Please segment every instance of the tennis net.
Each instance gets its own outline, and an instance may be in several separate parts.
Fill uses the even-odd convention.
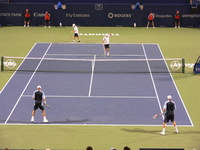
[[[185,60],[182,58],[155,59],[132,59],[131,57],[125,58],[120,59],[119,56],[117,59],[113,57],[99,57],[95,55],[93,57],[85,59],[84,58],[80,59],[73,58],[67,59],[69,58],[45,58],[23,57],[15,57],[7,56],[1,57],[1,71],[20,71],[43,72],[53,72],[80,73],[86,73],[90,72],[99,73],[150,73],[148,72],[155,73],[185,73]]]

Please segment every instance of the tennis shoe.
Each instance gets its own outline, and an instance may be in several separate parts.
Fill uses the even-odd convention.
[[[165,132],[162,132],[159,134],[164,135],[165,135]]]
[[[180,132],[178,130],[178,129],[175,129],[176,133]]]
[[[32,124],[34,121],[33,117],[31,120]]]
[[[48,122],[48,120],[46,119],[44,119],[43,122]]]

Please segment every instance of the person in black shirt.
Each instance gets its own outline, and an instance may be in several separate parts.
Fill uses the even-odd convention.
[[[43,104],[46,105],[46,99],[45,95],[43,91],[41,91],[41,87],[39,84],[37,87],[37,90],[33,92],[33,94],[32,98],[36,100],[35,101],[34,108],[33,107],[31,122],[34,122],[34,117],[37,109],[40,108],[42,110],[43,122],[48,122],[48,120],[46,118],[46,112],[45,112]]]
[[[163,108],[161,116],[162,114],[163,116],[164,112],[166,112],[164,118],[163,125],[163,129],[161,133],[159,134],[164,135],[165,135],[165,131],[166,125],[167,122],[171,121],[174,126],[176,132],[178,133],[177,124],[176,126],[176,121],[174,119],[174,110],[176,109],[176,105],[174,101],[172,101],[172,96],[170,95],[167,96],[168,100],[168,101],[165,102]]]

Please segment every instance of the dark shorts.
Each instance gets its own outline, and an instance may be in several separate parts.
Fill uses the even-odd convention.
[[[105,49],[109,48],[109,44],[106,44],[104,45]]]
[[[48,24],[50,23],[50,20],[45,20],[45,23]]]
[[[26,22],[30,21],[30,17],[26,17],[25,16],[24,21],[28,21]]]
[[[174,120],[174,114],[165,114],[164,122],[166,123],[170,121],[173,122]]]
[[[35,101],[34,110],[38,109],[39,108],[42,110],[44,110],[44,105],[43,107],[42,102],[39,102]]]
[[[148,20],[149,23],[153,23],[153,20]]]
[[[180,19],[175,19],[175,22],[178,23],[180,22]]]
[[[74,33],[74,37],[78,37],[78,33]]]

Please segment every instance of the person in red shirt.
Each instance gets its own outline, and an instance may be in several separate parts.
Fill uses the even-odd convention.
[[[148,16],[148,21],[146,29],[147,28],[148,28],[151,23],[152,25],[152,27],[155,28],[154,23],[154,14],[152,13],[151,12]]]
[[[175,16],[174,14],[175,22],[175,28],[178,28],[176,27],[180,28],[180,22],[181,16],[179,11],[176,11]]]
[[[27,27],[25,26],[29,27],[30,23],[31,12],[30,14],[29,9],[26,9],[24,13],[24,27]]]
[[[45,24],[44,28],[45,27],[46,29],[47,25],[50,29],[50,15],[47,11],[44,16]]]

